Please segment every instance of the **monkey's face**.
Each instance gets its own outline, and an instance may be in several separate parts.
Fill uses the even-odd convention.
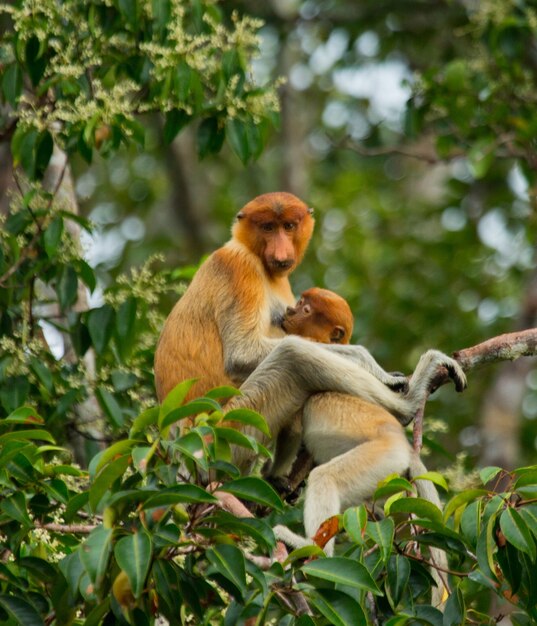
[[[346,301],[336,294],[327,290],[316,288],[312,288],[302,293],[301,297],[294,307],[288,307],[284,316],[282,327],[287,334],[299,335],[321,343],[349,343],[353,322],[352,314]]]
[[[331,343],[330,335],[332,326],[322,313],[316,310],[309,299],[305,297],[301,297],[294,307],[287,307],[282,324],[283,330],[288,334],[298,335],[322,343]]]
[[[301,260],[312,233],[314,220],[311,216],[311,209],[296,197],[285,193],[274,193],[260,196],[249,203],[239,212],[233,233],[236,238],[243,243],[262,260],[264,266],[269,276],[282,276],[290,273]]]

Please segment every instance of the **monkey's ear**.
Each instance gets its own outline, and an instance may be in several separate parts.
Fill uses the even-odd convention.
[[[308,209],[307,210],[310,215],[313,215],[314,213],[314,209],[312,207],[308,207]]]
[[[345,335],[345,331],[344,327],[340,326],[335,326],[332,331],[330,335],[330,341],[333,343],[339,343],[344,339]]]
[[[243,211],[239,211],[239,213],[237,213],[236,218],[238,220],[240,220],[244,218],[244,213]]]

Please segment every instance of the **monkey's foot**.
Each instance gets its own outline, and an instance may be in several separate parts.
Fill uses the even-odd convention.
[[[467,378],[460,364],[454,359],[437,350],[430,350],[425,354],[433,361],[435,361],[437,366],[442,366],[447,369],[449,377],[453,380],[455,387],[458,392],[461,392],[465,390],[467,386]]]
[[[402,393],[407,393],[409,386],[409,381],[407,376],[401,372],[390,372],[389,375],[390,376],[389,380],[385,383],[391,390]]]

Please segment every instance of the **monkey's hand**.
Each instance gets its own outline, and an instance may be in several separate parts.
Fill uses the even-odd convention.
[[[390,372],[388,376],[387,380],[383,381],[390,389],[397,392],[406,393],[409,387],[409,381],[407,376],[400,372]]]

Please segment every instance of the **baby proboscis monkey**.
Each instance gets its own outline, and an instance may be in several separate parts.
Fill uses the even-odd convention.
[[[381,480],[394,473],[407,474],[413,479],[427,472],[417,452],[413,450],[399,421],[384,408],[357,397],[334,392],[313,395],[304,405],[302,430],[304,443],[317,465],[311,472],[307,482],[304,507],[304,524],[306,537],[302,537],[283,526],[275,526],[276,537],[294,547],[310,546],[319,528],[324,521],[351,506],[357,506],[372,496]],[[303,293],[296,306],[288,309],[282,325],[286,332],[296,334],[324,343],[349,342],[353,324],[353,317],[347,302],[335,293],[324,289],[312,288]],[[441,504],[434,484],[428,480],[416,480],[417,493],[440,508]],[[432,570],[438,587],[433,592],[433,603],[441,604],[444,584],[436,569]],[[442,569],[446,568],[446,553],[431,548],[431,559]],[[410,382],[410,386],[425,373],[423,357]],[[334,538],[325,545],[325,553],[332,555]]]

